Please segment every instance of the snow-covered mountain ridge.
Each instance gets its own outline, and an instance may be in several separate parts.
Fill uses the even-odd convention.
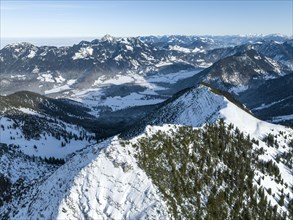
[[[117,38],[106,36],[99,40],[97,39],[90,42],[84,41],[70,47],[46,47],[48,46],[37,47],[28,43],[20,43],[7,46],[0,50],[1,74],[2,75],[1,84],[4,88],[9,90],[9,84],[13,81],[14,85],[23,89],[23,84],[30,80],[31,83],[30,90],[42,93],[47,90],[49,93],[58,92],[57,88],[63,86],[58,90],[64,90],[72,88],[80,88],[91,87],[93,82],[102,76],[109,78],[118,74],[125,75],[129,73],[134,73],[142,75],[148,73],[157,72],[160,68],[166,64],[182,64],[180,70],[188,68],[192,68],[191,62],[187,62],[188,58],[184,57],[180,58],[182,53],[177,51],[173,52],[166,49],[156,48],[149,44],[143,42],[137,38]]]
[[[137,167],[133,158],[128,154],[126,150],[119,145],[119,141],[114,139],[110,139],[95,146],[88,147],[82,151],[77,153],[44,182],[41,182],[27,192],[25,198],[16,198],[14,202],[14,206],[18,203],[23,207],[18,210],[16,215],[11,212],[7,213],[9,217],[18,218],[31,218],[29,219],[42,218],[75,219],[85,219],[89,218],[106,219],[111,218],[118,219],[136,219],[140,218],[147,219],[151,218],[160,219],[166,219],[168,215],[166,211],[166,206],[157,193],[156,189],[143,171]],[[2,213],[6,213],[4,208]],[[33,196],[34,201],[30,200]]]
[[[160,103],[173,95],[174,93],[203,81],[207,81],[215,87],[229,91],[242,101],[240,94],[265,84],[267,80],[281,78],[285,75],[291,74],[293,62],[292,51],[292,39],[277,35],[263,36],[230,36],[217,37],[177,36],[117,38],[107,35],[105,37],[91,41],[83,41],[70,47],[35,46],[29,43],[20,43],[8,45],[0,51],[1,75],[0,83],[1,87],[1,94],[8,94],[22,90],[34,91],[47,96],[69,98],[83,103],[92,110],[92,115],[99,116],[114,111],[141,106],[146,106]],[[290,118],[290,113],[276,112],[271,108],[264,114],[275,112],[268,117],[258,114],[262,119],[271,121],[278,120],[285,124],[291,124],[290,120],[280,120]],[[264,102],[255,107],[252,96],[249,100],[245,99],[245,104],[251,108],[259,108]],[[270,102],[278,102],[286,97],[274,98]],[[206,67],[210,67],[199,74],[198,73]]]
[[[95,81],[98,81],[101,76],[108,79],[118,74],[123,75],[128,75],[129,73],[143,75],[164,71],[166,67],[174,72],[200,67],[203,68],[210,66],[217,61],[240,52],[244,52],[250,49],[254,49],[263,55],[275,60],[288,68],[292,67],[292,44],[290,40],[284,37],[281,43],[273,41],[267,43],[263,37],[264,42],[254,41],[251,42],[247,41],[240,44],[231,44],[234,46],[226,48],[224,43],[220,41],[217,43],[211,38],[176,36],[163,37],[159,42],[163,42],[164,45],[152,42],[151,38],[117,38],[109,36],[105,36],[104,38],[91,41],[83,41],[70,47],[35,46],[29,43],[19,43],[8,45],[0,50],[1,78],[1,94],[9,94],[13,92],[27,89],[29,84],[29,90],[43,94],[57,93],[61,91],[67,91],[92,87]],[[14,90],[9,89],[12,84],[14,85]]]
[[[292,168],[292,144],[293,136],[292,129],[258,120],[250,114],[242,110],[223,96],[216,94],[209,88],[204,85],[184,92],[157,110],[157,115],[153,115],[147,119],[150,123],[139,136],[135,135],[131,139],[125,140],[114,137],[75,153],[72,157],[46,180],[38,183],[28,190],[25,197],[17,198],[10,203],[5,204],[2,210],[8,208],[18,211],[2,212],[13,218],[48,218],[77,219],[98,218],[105,219],[112,218],[127,219],[148,218],[163,219],[174,218],[191,215],[213,216],[211,210],[216,210],[211,199],[220,199],[222,193],[226,192],[228,197],[222,201],[228,201],[234,197],[229,188],[238,187],[233,177],[230,182],[223,181],[221,186],[219,178],[226,173],[235,175],[243,185],[252,184],[251,191],[243,191],[246,196],[234,203],[242,207],[245,203],[248,210],[240,209],[241,213],[258,218],[267,217],[275,215],[288,215],[293,196],[290,167]],[[229,164],[229,155],[235,155],[238,159],[234,162],[243,160],[241,154],[245,155],[242,167],[246,167],[243,174],[236,172],[235,168]],[[223,205],[217,214],[226,215],[231,217],[240,213],[233,213],[231,207]],[[185,178],[185,174],[192,178],[194,168],[198,176],[202,177],[203,182]],[[217,135],[206,139],[204,135],[211,135],[221,131],[226,142],[221,142]],[[172,190],[190,189],[198,191],[181,193]],[[157,172],[169,171],[169,175],[163,175]],[[209,172],[213,174],[208,178],[203,174]],[[187,160],[184,152],[192,158]],[[167,177],[169,185],[164,185]],[[185,196],[190,194],[195,196],[190,198]],[[209,143],[211,148],[203,147]],[[193,186],[193,182],[200,185]],[[222,212],[227,209],[232,211]]]
[[[95,123],[96,118],[87,113],[90,110],[73,101],[52,99],[30,92],[19,92],[8,96],[0,96],[0,142],[8,145],[12,145],[18,148],[23,152],[31,156],[62,158],[75,151],[84,147],[85,145],[93,143],[96,138],[95,131],[91,130],[91,125]]]
[[[275,78],[283,74],[282,67],[278,63],[271,59],[260,54],[254,50],[250,50],[241,54],[237,54],[223,59],[215,63],[212,68],[205,70],[209,72],[207,76],[208,80],[219,80],[225,84],[229,84],[235,86],[247,86],[252,79],[261,77],[266,78]]]
[[[71,47],[37,47],[28,43],[9,45],[0,51],[1,76],[0,80],[1,94],[14,92],[0,97],[0,219],[36,219],[40,218],[69,219],[236,219],[291,219],[293,207],[292,169],[293,165],[293,132],[291,128],[267,122],[289,124],[293,122],[292,111],[292,39],[277,40],[281,36],[272,36],[274,41],[247,37],[221,38],[172,36],[137,38],[115,38],[108,35],[103,38],[89,42],[83,41]],[[24,91],[15,92],[24,87],[42,94]],[[258,120],[255,115],[268,121]]]
[[[181,124],[195,127],[199,127],[207,123],[213,123],[222,118],[227,124],[231,123],[238,127],[239,129],[252,137],[261,139],[263,135],[270,133],[273,129],[276,132],[283,131],[292,132],[292,129],[280,125],[276,125],[256,119],[244,106],[238,107],[239,103],[231,102],[231,97],[226,97],[218,91],[205,85],[199,85],[201,86],[189,89],[170,100],[166,102],[158,109],[144,119],[145,125]],[[134,128],[138,130],[142,123],[138,123],[138,127]]]

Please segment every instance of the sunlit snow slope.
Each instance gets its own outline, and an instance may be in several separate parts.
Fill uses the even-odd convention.
[[[281,183],[256,168],[254,181],[255,187],[271,188],[271,195],[265,190],[265,194],[272,205],[277,205],[279,213],[286,212],[288,201],[293,198],[292,187],[292,173],[283,160],[276,162],[276,156],[290,152],[289,141],[293,139],[291,129],[261,121],[239,107],[223,96],[215,93],[209,87],[201,86],[179,94],[147,118],[136,129],[143,127],[144,132],[138,136],[131,130],[133,137],[128,140],[128,144],[123,145],[118,137],[114,137],[76,153],[62,166],[46,180],[38,183],[33,187],[29,189],[25,196],[15,200],[4,208],[16,209],[17,211],[8,213],[9,217],[17,219],[26,218],[30,219],[45,218],[74,219],[167,219],[172,217],[168,211],[168,207],[159,190],[150,177],[138,165],[136,154],[138,149],[133,147],[137,140],[159,130],[167,132],[181,125],[189,125],[200,129],[206,123],[212,123],[222,118],[227,124],[232,123],[247,135],[259,141],[253,145],[254,150],[264,149],[259,159],[265,161],[271,160],[279,169],[283,182]],[[274,136],[279,148],[267,145],[263,138],[270,133]],[[281,188],[286,196],[284,207],[278,204]],[[261,182],[257,183],[258,177],[262,177]],[[146,130],[143,124],[150,124]],[[286,188],[283,183],[287,184]]]
[[[14,205],[18,204],[21,207],[13,217],[15,219],[29,218],[30,219],[44,218],[73,219],[144,219],[166,219],[168,215],[166,206],[160,197],[156,188],[152,183],[151,179],[146,176],[145,172],[138,167],[132,153],[127,149],[121,146],[117,138],[113,138],[94,146],[88,147],[74,156],[45,181],[36,185],[36,187],[31,189],[25,196],[17,201],[14,201]],[[12,211],[8,214],[12,217]]]

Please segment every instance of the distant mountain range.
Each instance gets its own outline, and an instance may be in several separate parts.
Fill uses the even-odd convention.
[[[102,38],[65,47],[35,46],[29,43],[10,44],[0,49],[0,217],[4,219],[26,219],[49,218],[76,219],[192,219],[196,218],[217,219],[236,219],[240,215],[247,219],[289,219],[293,216],[292,169],[293,130],[287,126],[293,126],[293,40],[288,37],[278,35],[258,36],[182,36],[178,35],[118,38],[107,35]]]
[[[163,71],[173,72],[198,67],[207,67],[219,60],[237,53],[244,52],[250,49],[254,49],[263,55],[268,57],[282,64],[282,68],[286,68],[292,71],[292,40],[286,41],[285,37],[281,43],[276,41],[249,43],[244,45],[232,47],[228,47],[219,40],[211,38],[194,37],[172,36],[159,38],[155,42],[152,37],[136,38],[115,38],[107,35],[99,40],[94,40],[90,42],[84,41],[70,47],[49,47],[47,46],[37,47],[29,43],[20,43],[9,45],[0,50],[1,78],[1,93],[9,93],[25,89],[29,86],[32,91],[43,93],[46,91],[58,92],[58,90],[51,90],[55,87],[63,86],[63,90],[76,87],[80,88],[92,86],[92,82],[99,79],[99,77],[109,78],[119,74],[125,75],[129,73],[134,73],[142,75],[146,75]],[[10,90],[12,83],[14,90]],[[225,37],[220,38],[223,42]],[[159,44],[158,42],[164,43],[164,45]]]

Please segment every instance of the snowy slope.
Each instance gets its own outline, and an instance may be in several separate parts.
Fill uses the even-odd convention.
[[[288,201],[293,198],[293,193],[291,189],[292,185],[293,174],[290,170],[290,168],[283,163],[277,162],[276,158],[281,156],[283,154],[288,154],[292,151],[292,147],[290,147],[290,141],[293,141],[293,130],[284,126],[269,123],[258,119],[249,113],[239,108],[237,105],[230,101],[224,96],[215,94],[209,87],[203,86],[189,90],[167,103],[148,117],[134,129],[126,134],[129,135],[138,134],[138,130],[149,124],[163,126],[161,129],[165,129],[164,124],[173,124],[186,125],[194,127],[200,127],[207,123],[213,123],[222,118],[226,124],[232,124],[238,127],[243,132],[258,141],[258,144],[254,144],[255,151],[263,148],[264,152],[260,159],[264,161],[271,161],[276,164],[280,171],[281,178],[288,184],[288,188],[277,182],[271,177],[266,177],[268,176],[257,169],[254,174],[260,177],[265,179],[261,181],[261,185],[266,189],[271,188],[272,194],[276,194],[280,193],[280,189],[284,190],[285,195],[289,195]],[[269,146],[265,140],[264,140],[269,134],[273,136],[277,146]],[[266,192],[266,194],[271,202],[272,205],[278,205],[277,200],[279,197],[274,198]],[[279,207],[283,212],[287,209]]]
[[[179,50],[175,51],[159,47],[155,47],[147,42],[143,42],[138,38],[117,38],[109,36],[100,39],[96,39],[90,42],[84,41],[69,47],[59,47],[44,46],[38,47],[28,43],[17,43],[5,46],[0,52],[1,73],[3,73],[0,83],[2,87],[1,93],[6,94],[27,89],[43,94],[49,94],[53,96],[56,93],[65,93],[77,89],[87,89],[92,87],[91,83],[99,80],[99,77],[106,76],[108,79],[118,74],[127,76],[129,73],[143,75],[150,73],[160,72],[164,68],[161,64],[178,65],[182,65],[178,71],[182,70],[186,70],[186,64],[192,68],[199,66],[193,58],[193,53],[187,54]]]
[[[52,99],[33,93],[24,91],[13,94],[9,96],[0,96],[0,143],[16,146],[23,152],[28,155],[46,157],[63,158],[75,151],[84,148],[86,145],[94,143],[95,133],[88,128],[93,124],[96,124],[95,118],[86,112],[90,110],[84,107],[79,103],[73,102],[68,100]]]
[[[0,144],[0,172],[5,176],[10,179],[11,182],[14,183],[21,178],[25,182],[30,182],[38,179],[42,177],[43,178],[52,174],[52,171],[56,171],[57,167],[56,165],[51,165],[47,163],[43,163],[45,162],[39,158],[33,158],[26,155],[22,153],[19,149]]]
[[[244,52],[235,54],[224,58],[215,63],[211,67],[206,70],[207,74],[207,79],[205,80],[211,82],[215,81],[219,81],[218,84],[227,84],[231,86],[245,86],[251,84],[252,79],[260,79],[267,80],[265,79],[275,78],[279,77],[288,73],[282,65],[276,61],[257,52],[256,50],[251,49]],[[217,86],[220,87],[220,85]]]
[[[30,157],[21,152],[19,149],[12,146],[8,146],[4,144],[0,144],[0,179],[1,183],[0,198],[0,213],[1,219],[7,219],[7,215],[6,217],[2,216],[8,211],[6,205],[2,206],[2,202],[8,202],[8,203],[17,199],[22,195],[25,195],[28,189],[34,186],[38,183],[48,178],[60,165],[55,164],[51,164],[44,160],[40,158],[36,157]]]
[[[151,181],[146,175],[137,165],[132,153],[127,152],[132,149],[127,149],[121,146],[118,139],[114,138],[93,146],[87,148],[73,156],[66,164],[61,167],[45,181],[40,183],[34,188],[23,198],[18,201],[21,207],[17,214],[12,217],[15,219],[27,218],[32,219],[42,218],[73,219],[89,219],[87,218],[100,219],[167,219],[168,217],[166,206],[160,197],[156,188]]]
[[[88,147],[72,155],[65,164],[44,181],[40,181],[28,190],[25,196],[15,199],[12,203],[6,204],[0,213],[8,214],[12,218],[18,219],[23,218],[33,219],[42,218],[75,219],[164,219],[171,218],[168,206],[158,188],[139,166],[136,156],[137,150],[134,146],[141,139],[149,136],[160,130],[170,135],[179,127],[183,125],[189,125],[199,130],[206,123],[213,123],[223,118],[226,124],[232,123],[246,134],[255,139],[253,146],[254,151],[263,151],[258,160],[265,161],[271,161],[279,168],[281,181],[277,181],[275,177],[269,175],[258,168],[254,167],[254,184],[256,188],[265,188],[264,192],[271,205],[277,205],[279,213],[286,212],[289,200],[293,198],[292,187],[292,173],[284,161],[283,154],[290,151],[289,142],[293,140],[292,129],[258,120],[250,114],[246,112],[223,96],[215,94],[211,89],[205,86],[201,86],[182,93],[168,102],[147,119],[150,124],[141,135],[132,138],[125,142],[116,137],[108,139],[100,143]],[[264,139],[270,133],[274,135],[279,147],[268,145]],[[280,195],[287,195],[283,206],[279,205]],[[7,213],[8,208],[16,211]],[[276,157],[281,157],[278,163]],[[271,193],[268,192],[271,187]]]
[[[29,43],[20,43],[8,45],[0,51],[0,59],[2,76],[0,82],[1,94],[7,94],[26,89],[53,97],[70,98],[86,104],[93,109],[92,115],[99,116],[106,111],[115,111],[140,106],[157,104],[170,97],[173,93],[185,88],[192,86],[199,81],[205,80],[217,87],[233,93],[239,97],[240,93],[247,93],[251,87],[251,82],[258,78],[261,82],[270,79],[281,77],[289,72],[288,66],[292,66],[292,41],[283,36],[266,36],[250,37],[228,36],[224,37],[174,36],[126,38],[117,38],[107,35],[103,38],[90,41],[83,41],[75,45],[68,47],[35,46]],[[290,111],[285,114],[274,113],[275,109],[269,109],[273,114],[268,117],[262,117],[258,114],[263,120],[272,121],[274,117],[290,115]],[[203,78],[198,78],[199,67],[204,68],[210,67],[205,72]],[[244,102],[251,108],[250,103],[255,101],[253,96]],[[273,39],[281,42],[289,40],[281,44],[274,41],[265,41]],[[271,103],[277,100],[267,100]]]
[[[186,92],[177,95],[173,100],[165,102],[160,108],[145,119],[145,123],[150,124],[161,125],[165,123],[169,123],[189,125],[195,127],[201,126],[205,123],[212,123],[221,118],[225,119],[225,122],[235,124],[241,130],[257,138],[261,138],[261,136],[273,130],[277,132],[289,129],[288,129],[283,126],[272,124],[259,120],[249,113],[240,108],[239,107],[239,103],[236,104],[227,99],[225,96],[216,94],[207,86],[202,85],[198,87],[186,90]]]
[[[85,136],[94,138],[94,134],[87,131],[83,128],[79,126],[62,122],[60,119],[55,122],[51,122],[50,126],[52,130],[61,136],[60,138],[54,135],[48,130],[44,130],[39,137],[30,138],[26,136],[23,130],[22,126],[16,125],[17,123],[13,120],[11,118],[0,116],[0,143],[4,144],[11,145],[18,147],[21,151],[27,155],[32,156],[39,156],[43,158],[47,157],[64,158],[68,155],[74,152],[83,148],[87,145],[94,143],[94,140],[87,139],[81,137]],[[51,119],[47,116],[47,120]],[[45,117],[44,114],[40,116]]]
[[[15,219],[27,218],[32,219],[42,218],[67,219],[163,219],[172,218],[169,208],[160,190],[142,168],[138,166],[138,160],[136,156],[139,150],[134,147],[138,141],[159,131],[171,135],[178,127],[186,125],[191,126],[195,129],[202,129],[206,123],[213,123],[223,118],[227,126],[231,123],[242,132],[254,139],[253,150],[259,154],[259,161],[267,162],[271,161],[278,169],[280,173],[280,180],[257,167],[253,167],[254,171],[253,183],[256,188],[265,189],[264,193],[271,205],[276,206],[279,213],[287,212],[288,202],[293,198],[292,187],[292,173],[285,161],[285,155],[292,151],[290,144],[293,139],[293,130],[283,126],[271,124],[257,119],[234,103],[231,98],[214,93],[218,91],[202,85],[182,92],[173,98],[164,103],[164,105],[148,117],[140,125],[144,131],[141,135],[137,135],[125,142],[116,137],[108,139],[95,145],[89,146],[75,153],[57,170],[49,176],[34,181],[34,184],[29,186],[26,193],[14,198],[10,203],[4,205],[0,210],[0,216],[8,216]],[[270,133],[274,138],[274,145],[269,145],[266,138]],[[22,163],[23,170],[28,170],[31,165]],[[280,205],[280,198],[285,194],[284,205]],[[150,126],[143,127],[144,123]],[[149,147],[157,147],[151,144]]]

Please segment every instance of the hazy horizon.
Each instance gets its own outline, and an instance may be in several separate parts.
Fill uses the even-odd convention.
[[[55,46],[59,47],[64,46],[71,46],[75,44],[77,44],[81,41],[91,41],[95,39],[99,39],[106,35],[106,34],[102,36],[101,36],[69,37],[16,37],[1,37],[0,46],[1,49],[7,45],[10,44],[24,42],[28,42],[36,46]],[[252,34],[240,35],[236,34],[232,35],[182,35],[185,36],[194,36],[203,37],[214,36],[218,37],[223,36],[252,36],[250,37],[257,36],[258,36],[281,35],[289,38],[293,38],[293,35],[284,35],[276,33],[271,33],[273,34]],[[146,35],[140,37],[148,36],[154,36],[158,37],[167,36],[171,36],[167,34],[165,35]],[[139,37],[141,36],[112,36],[115,37],[119,38],[126,37]],[[179,34],[173,34],[176,35],[181,35]]]
[[[76,38],[92,36],[101,36],[108,34],[115,36],[137,36],[160,35],[233,35],[256,34],[264,34],[279,33],[285,35],[292,35],[293,18],[292,15],[292,1],[223,1],[219,0],[209,1],[71,1],[67,0],[59,1],[13,1],[1,0],[1,38]]]

